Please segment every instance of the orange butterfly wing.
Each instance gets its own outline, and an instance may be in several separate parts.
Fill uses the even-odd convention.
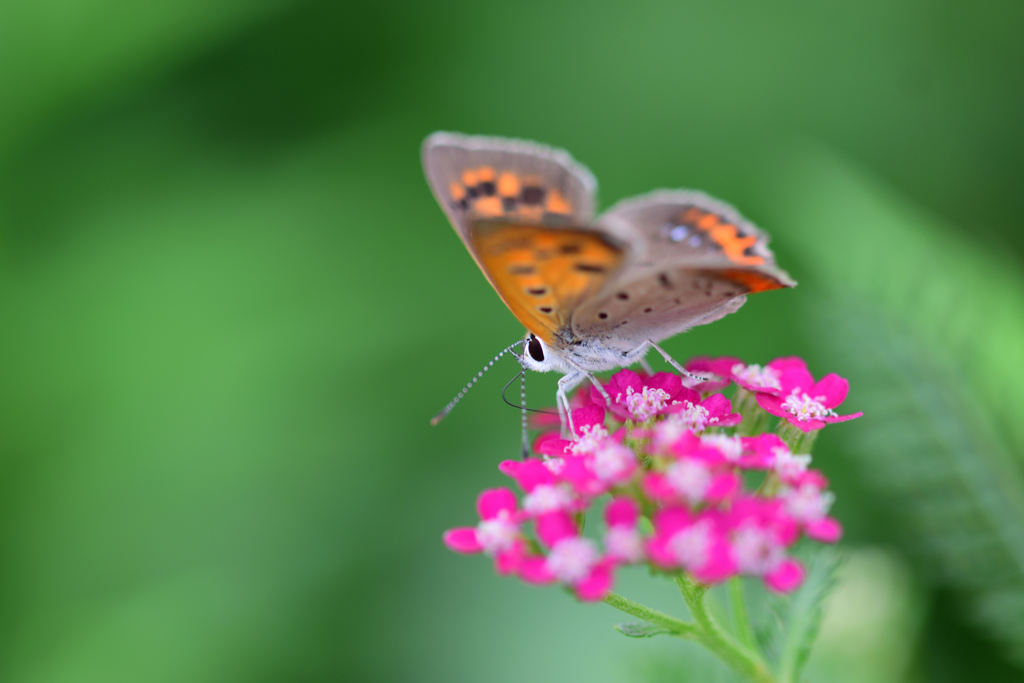
[[[601,232],[571,228],[555,228],[504,222],[482,221],[475,224],[470,232],[470,238],[484,273],[501,298],[520,322],[531,332],[548,344],[553,344],[556,331],[569,328],[572,313],[581,301],[596,294],[621,267],[625,253],[622,247]]]

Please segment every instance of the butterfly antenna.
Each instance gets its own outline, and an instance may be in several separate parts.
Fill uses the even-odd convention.
[[[452,412],[452,411],[459,402],[484,374],[488,370],[506,353],[510,352],[517,344],[525,343],[522,339],[507,347],[498,354],[474,376],[470,382],[447,404],[443,410],[430,419],[431,425],[435,426]]]
[[[521,379],[521,422],[522,444],[522,459],[526,460],[529,456],[528,427],[528,413],[526,397],[526,368],[524,363],[520,361],[522,366]]]

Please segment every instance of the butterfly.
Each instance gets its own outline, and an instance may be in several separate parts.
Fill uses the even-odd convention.
[[[505,304],[526,329],[521,360],[525,368],[540,372],[559,371],[557,403],[563,426],[572,429],[568,392],[587,379],[610,401],[595,373],[641,363],[652,348],[677,370],[690,374],[657,344],[695,326],[710,323],[741,308],[748,294],[796,286],[788,274],[777,266],[766,235],[727,204],[694,190],[660,190],[620,201],[594,219],[597,182],[591,172],[567,152],[530,141],[436,132],[425,139],[421,152],[425,174],[433,194],[480,269]]]

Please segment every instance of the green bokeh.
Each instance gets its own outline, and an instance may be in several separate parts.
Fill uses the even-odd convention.
[[[854,614],[823,641],[817,680],[1008,681],[1020,679],[997,632],[969,607],[976,590],[932,572],[890,491],[846,440],[868,439],[891,406],[859,388],[859,347],[843,347],[828,314],[867,307],[870,321],[896,319],[921,337],[945,339],[908,311],[943,309],[963,337],[992,341],[976,358],[960,342],[942,345],[944,363],[967,370],[970,406],[1023,405],[1011,376],[1024,365],[1009,311],[1024,301],[1019,210],[1024,160],[1024,5],[1011,3],[611,2],[440,3],[231,2],[128,3],[119,0],[0,2],[0,492],[0,679],[12,681],[541,681],[714,680],[722,673],[685,644],[625,640],[611,629],[613,609],[496,578],[485,560],[452,555],[439,543],[442,529],[472,522],[475,493],[503,482],[495,464],[517,452],[519,415],[497,397],[518,366],[503,361],[438,429],[427,419],[522,329],[486,284],[429,193],[419,165],[419,142],[435,128],[530,138],[568,148],[601,182],[601,205],[657,187],[696,187],[729,200],[772,233],[780,260],[802,287],[753,297],[740,313],[666,343],[676,356],[737,354],[754,362],[805,354],[817,375],[834,369],[852,380],[849,404],[868,416],[824,433],[817,461],[833,480],[855,568],[892,595],[857,632]],[[623,576],[623,593],[681,611],[673,592],[634,569]],[[1005,470],[1020,475],[1019,424],[993,419],[991,428],[1009,455]],[[550,402],[554,377],[530,377],[531,400]],[[842,650],[867,629],[893,633],[891,640]],[[873,660],[872,679],[849,674],[858,656]]]

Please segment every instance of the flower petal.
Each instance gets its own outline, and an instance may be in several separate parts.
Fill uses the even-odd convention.
[[[738,425],[742,420],[742,415],[738,413],[731,413],[719,419],[714,426],[723,427],[730,427]]]
[[[560,457],[565,454],[566,447],[570,446],[572,442],[560,438],[560,434],[556,431],[551,431],[540,434],[535,440],[533,444],[533,451],[546,455]]]
[[[720,419],[730,414],[732,409],[731,402],[723,395],[719,393],[713,393],[702,401],[699,401],[699,404],[708,411],[710,417]]]
[[[572,441],[565,440],[558,438],[543,439],[545,440],[538,439],[535,443],[534,450],[538,453],[553,457],[564,457],[568,452],[573,443]]]
[[[444,543],[453,551],[466,554],[483,552],[483,548],[477,540],[476,529],[472,527],[463,527],[448,530],[444,532],[443,539]]]
[[[622,393],[624,397],[629,387],[634,393],[638,393],[642,392],[643,384],[642,378],[636,373],[627,369],[623,369],[611,376],[609,383],[606,387],[614,400],[616,399],[616,393]]]
[[[526,556],[525,551],[525,544],[519,539],[510,550],[496,554],[494,562],[496,572],[501,575],[509,575],[517,572],[523,560]]]
[[[716,503],[723,501],[732,496],[741,487],[741,480],[737,475],[731,472],[725,472],[713,478],[705,496],[708,501]]]
[[[848,393],[849,387],[848,381],[834,373],[830,373],[813,385],[807,392],[812,397],[824,396],[824,400],[822,402],[826,407],[831,409],[843,403]]]
[[[536,531],[539,538],[550,548],[563,539],[578,535],[577,525],[569,513],[560,510],[540,515],[536,521]]]
[[[794,416],[787,413],[787,414],[783,416],[789,423],[795,426],[805,433],[815,430],[822,429],[826,424],[824,421],[816,419],[810,419],[803,422]]]
[[[859,412],[852,414],[848,415],[829,417],[825,417],[821,420],[829,424],[834,423],[843,422],[858,418],[863,416],[863,412]]]
[[[756,393],[756,399],[759,406],[770,414],[780,417],[784,417],[790,415],[782,407],[784,399],[779,396],[761,393]]]
[[[560,477],[571,485],[577,493],[583,496],[597,496],[602,494],[606,489],[605,485],[596,477],[590,466],[592,460],[591,456],[567,456],[560,472]]]
[[[781,389],[780,393],[784,396],[788,395],[794,388],[799,388],[805,391],[814,384],[813,377],[809,371],[805,361],[801,358],[794,356],[775,359],[767,365],[778,373]]]
[[[803,581],[805,572],[801,564],[795,560],[788,558],[780,563],[778,567],[764,577],[764,582],[771,590],[781,593],[793,592]]]
[[[811,469],[804,472],[795,484],[797,486],[811,485],[823,490],[828,488],[828,480],[820,470]]]
[[[660,536],[649,539],[646,545],[646,554],[653,564],[659,567],[667,569],[678,566],[678,561],[669,548],[667,544],[671,536]]]
[[[711,373],[724,378],[732,378],[732,368],[736,365],[746,365],[741,359],[734,357],[720,357],[716,358],[702,357],[696,357],[687,362],[684,367],[688,370],[696,374],[705,373]]]
[[[836,519],[830,517],[826,517],[819,520],[806,524],[805,529],[807,536],[816,540],[827,543],[835,543],[842,537],[842,527]]]
[[[598,601],[604,598],[611,589],[614,581],[614,563],[606,558],[595,566],[588,577],[575,586],[576,595],[583,601]]]
[[[587,426],[591,427],[604,424],[605,416],[605,409],[602,407],[604,400],[602,396],[600,404],[592,404],[576,409],[572,411],[573,426],[576,431],[577,436],[581,436],[583,432],[583,427]]]
[[[655,514],[652,521],[658,535],[668,539],[677,532],[687,527],[691,524],[692,518],[688,511],[680,507],[672,507],[660,511]]]
[[[669,400],[675,398],[683,388],[682,381],[680,377],[672,373],[661,371],[650,377],[642,381],[645,386],[660,389],[666,392],[669,396]]]
[[[716,534],[716,538],[712,540],[708,559],[703,565],[691,572],[696,579],[702,583],[709,584],[720,582],[732,576],[738,571],[728,544],[720,534]]]
[[[648,497],[657,502],[665,503],[673,501],[676,497],[676,493],[662,474],[652,472],[645,475],[642,480],[641,484],[643,491]]]
[[[556,579],[552,572],[547,568],[546,562],[546,558],[542,556],[530,556],[521,559],[516,573],[524,582],[534,584],[548,584],[553,583]]]
[[[504,461],[498,466],[501,472],[516,480],[517,484],[525,491],[530,492],[537,486],[543,484],[557,484],[557,477],[538,459],[532,458],[521,461]]]
[[[496,517],[500,512],[505,511],[511,514],[515,512],[517,505],[517,498],[511,490],[504,488],[498,488],[483,491],[478,498],[477,505],[477,509],[481,519],[486,520]]]
[[[636,525],[640,512],[639,507],[633,499],[626,497],[620,497],[612,501],[605,509],[605,518],[607,526],[626,526],[633,527]]]

